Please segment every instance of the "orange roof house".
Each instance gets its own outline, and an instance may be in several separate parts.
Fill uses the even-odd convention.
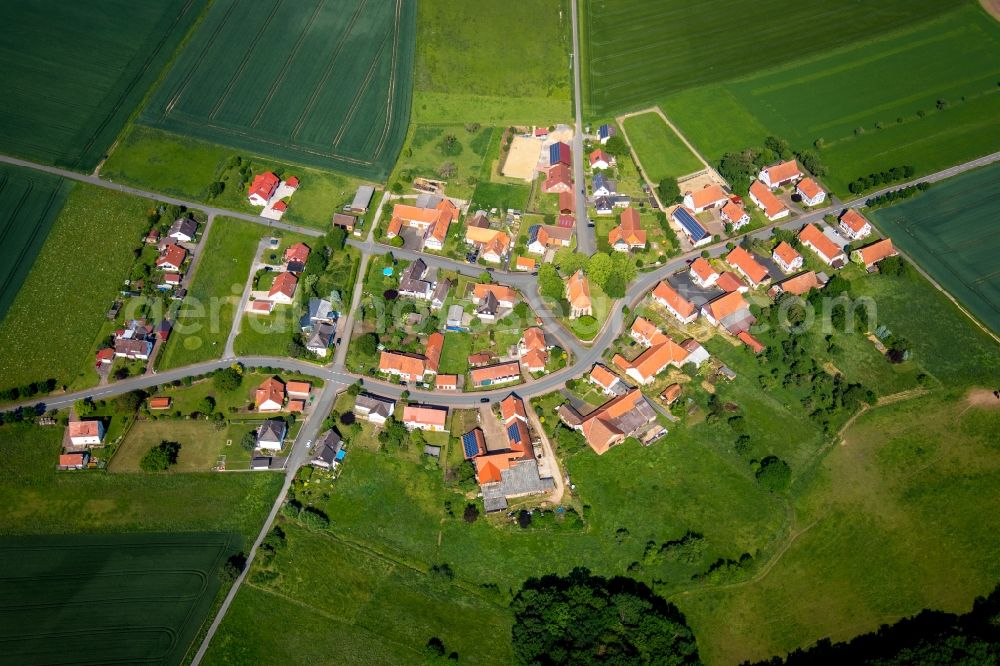
[[[271,301],[288,304],[292,303],[297,284],[297,279],[293,273],[287,272],[281,272],[274,280],[268,293],[268,297]]]
[[[871,234],[872,229],[868,220],[855,209],[851,208],[844,211],[839,220],[839,225],[841,229],[850,240],[859,240],[864,238]]]
[[[814,271],[806,271],[775,284],[769,292],[773,296],[786,292],[798,296],[805,294],[814,289],[820,289],[826,284],[821,281]]]
[[[781,200],[777,198],[765,184],[756,179],[751,185],[749,189],[749,195],[751,199],[758,207],[762,209],[768,220],[773,221],[786,217],[790,214],[789,210]]]
[[[161,255],[156,260],[155,264],[160,270],[179,271],[187,256],[187,251],[182,247],[173,243],[169,243],[164,248]]]
[[[286,385],[286,391],[289,397],[300,398],[308,398],[311,391],[311,385],[309,382],[301,381],[288,381]]]
[[[516,381],[520,381],[522,377],[519,361],[511,361],[492,365],[475,368],[470,371],[470,378],[473,386],[480,387]]]
[[[629,207],[622,212],[620,224],[610,230],[608,237],[609,243],[616,251],[627,251],[631,249],[640,249],[646,246],[647,234],[641,227],[639,214],[636,209]]]
[[[655,413],[639,389],[634,389],[612,399],[580,419],[579,426],[574,426],[583,433],[588,443],[599,456],[655,420]]]
[[[807,177],[798,182],[795,189],[805,204],[810,206],[814,206],[823,202],[826,197],[826,193],[814,179]]]
[[[516,419],[527,423],[527,414],[523,400],[515,394],[511,393],[500,402],[502,420],[506,426]]]
[[[278,378],[272,377],[264,381],[255,391],[255,404],[257,411],[263,412],[276,411],[280,411],[284,402],[286,394],[285,386]]]
[[[749,290],[748,285],[743,282],[741,278],[731,271],[723,271],[719,276],[716,282],[716,286],[727,292],[737,292],[744,293]]]
[[[802,177],[802,172],[796,160],[792,160],[763,168],[758,175],[759,180],[765,184],[769,188],[773,189]]]
[[[685,193],[684,198],[684,205],[688,208],[693,210],[696,214],[708,209],[724,205],[728,200],[728,196],[719,184],[711,184],[700,189]]]
[[[406,405],[403,411],[403,424],[409,429],[418,429],[436,431],[445,431],[448,412],[446,407],[423,405]]]
[[[853,251],[851,257],[854,262],[861,264],[870,269],[876,264],[886,258],[898,254],[889,238],[885,238]]]
[[[263,207],[274,194],[280,182],[279,178],[274,174],[270,172],[265,172],[254,177],[248,192],[248,198],[251,204]]]
[[[518,256],[515,262],[515,266],[516,270],[525,271],[534,271],[537,267],[537,261],[531,257]]]
[[[559,193],[559,208],[561,213],[566,214],[574,213],[576,203],[575,198],[572,192],[567,190]]]
[[[505,285],[486,283],[476,283],[473,288],[473,301],[477,304],[489,294],[492,294],[502,306],[511,307],[517,300],[517,292],[513,289]]]
[[[657,326],[647,319],[641,317],[637,317],[630,330],[630,336],[639,343],[648,346],[659,344],[667,338]]]
[[[803,227],[798,236],[801,243],[811,249],[826,263],[836,268],[841,267],[846,261],[846,257],[840,247],[829,238],[817,227],[813,224],[808,224]]]
[[[66,470],[73,469],[83,469],[87,466],[90,456],[88,452],[78,452],[74,453],[64,453],[59,456],[58,468]]]
[[[288,412],[293,413],[303,413],[306,404],[304,400],[298,399],[293,400],[289,400],[287,408]]]
[[[679,383],[673,383],[666,387],[663,392],[661,392],[660,396],[668,406],[674,403],[680,396],[682,389]]]
[[[679,294],[670,284],[665,281],[660,281],[652,292],[652,298],[666,309],[676,318],[683,323],[692,323],[697,317],[697,310],[694,304],[689,301]]]
[[[422,379],[427,370],[427,359],[421,355],[390,351],[382,351],[380,355],[379,368],[380,373],[398,376],[405,381],[409,381]]]
[[[726,260],[732,266],[749,281],[751,285],[756,287],[770,279],[767,269],[756,260],[753,255],[741,246],[737,246],[727,255]]]
[[[625,372],[630,378],[643,385],[651,383],[655,377],[670,365],[681,366],[685,364],[691,355],[688,351],[661,333],[660,341],[642,352],[633,360],[629,361],[620,355],[615,355],[613,362]]]
[[[458,219],[460,213],[458,208],[448,199],[442,199],[434,208],[424,208],[402,204],[394,205],[391,219],[387,229],[386,236],[390,239],[398,235],[403,225],[424,233],[423,239],[425,247],[440,250],[443,246],[450,224]]]
[[[310,251],[309,246],[301,242],[299,242],[287,248],[284,254],[284,259],[286,263],[299,263],[304,264],[308,258]]]
[[[790,273],[803,267],[803,257],[791,245],[782,240],[775,248],[772,253],[772,258],[779,267],[786,273]]]
[[[592,304],[588,279],[584,274],[582,270],[579,270],[567,280],[566,287],[566,297],[571,307],[570,318],[578,318],[587,315],[592,315]]]
[[[703,306],[701,312],[711,324],[721,326],[734,335],[741,331],[748,330],[755,320],[749,309],[749,305],[740,291],[734,291],[714,299]]]
[[[758,354],[765,349],[765,346],[752,336],[746,331],[742,331],[737,334],[737,338],[747,346],[754,354]]]
[[[560,163],[550,168],[543,186],[543,192],[548,193],[568,192],[572,191],[573,181],[571,172],[568,166]]]
[[[751,218],[743,206],[732,201],[727,201],[721,211],[721,215],[724,220],[729,222],[733,226],[733,230],[738,230],[750,222]]]
[[[620,378],[604,365],[599,363],[594,365],[588,379],[601,388],[603,392],[610,395],[615,393],[614,388],[620,383],[624,384]]]
[[[425,351],[426,363],[426,368],[428,372],[437,373],[444,340],[443,333],[436,331],[429,335]]]
[[[170,396],[157,396],[149,399],[149,410],[158,410],[169,409],[172,403]]]
[[[699,285],[706,288],[715,283],[719,276],[719,274],[704,257],[698,257],[690,265],[690,273],[694,281]]]
[[[458,390],[458,376],[453,374],[440,374],[436,376],[435,384],[435,388],[443,390]]]

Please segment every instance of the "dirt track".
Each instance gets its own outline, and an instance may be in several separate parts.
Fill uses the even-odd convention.
[[[1000,20],[1000,0],[980,0],[981,4],[988,13],[998,20]]]

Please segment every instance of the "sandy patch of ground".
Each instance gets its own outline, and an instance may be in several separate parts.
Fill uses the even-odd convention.
[[[529,182],[533,180],[536,168],[538,164],[543,142],[538,139],[520,136],[515,136],[502,170],[502,174],[507,177],[522,179]]]
[[[965,399],[968,407],[990,408],[995,409],[1000,408],[1000,398],[999,400],[991,389],[971,389],[966,395]],[[995,4],[1000,5],[1000,2],[995,2]]]
[[[981,4],[988,13],[998,20],[1000,20],[1000,0],[980,0]]]
[[[705,169],[689,176],[686,176],[678,179],[678,183],[681,193],[692,192],[713,184],[716,184],[727,188],[727,184],[718,177],[713,170]]]

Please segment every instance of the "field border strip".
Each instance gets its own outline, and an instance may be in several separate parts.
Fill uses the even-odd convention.
[[[337,147],[342,139],[345,132],[349,129],[352,120],[374,77],[376,71],[381,63],[383,55],[386,45],[389,41],[389,34],[382,41],[367,73],[344,118],[340,124],[340,128],[338,132],[335,136],[331,144],[331,148]]]
[[[390,72],[386,103],[386,118],[378,144],[373,152],[376,157],[381,155],[392,127],[392,121],[395,109],[394,98],[396,88],[400,37],[402,30],[401,22],[402,0],[397,0],[395,26],[393,37],[392,61],[390,65]]]

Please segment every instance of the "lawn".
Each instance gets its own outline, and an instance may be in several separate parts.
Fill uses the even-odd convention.
[[[467,125],[415,125],[407,135],[407,142],[390,178],[394,186],[397,182],[407,192],[414,178],[423,177],[447,181],[446,194],[468,199],[476,187],[493,134],[500,131],[490,127],[479,127],[477,123]],[[450,163],[455,173],[442,178],[441,169]]]
[[[180,307],[173,331],[158,364],[159,369],[170,369],[219,357],[223,352],[236,312],[258,244],[263,234],[262,228],[254,224],[230,218],[217,218],[202,250],[205,254],[197,268],[189,294]]]
[[[456,374],[464,377],[469,368],[468,357],[473,353],[472,345],[473,337],[470,333],[453,331],[449,331],[444,334],[444,343],[441,354],[439,372],[443,374]]]
[[[299,332],[299,316],[296,314],[300,308],[292,305],[280,305],[275,307],[270,315],[255,315],[243,314],[240,331],[234,342],[234,352],[240,356],[260,355],[265,356],[286,356],[294,335]]]
[[[475,121],[486,125],[533,124],[547,125],[570,119],[570,10],[568,1],[525,0],[514,6],[491,3],[458,3],[447,0],[424,0],[417,7],[417,44],[414,77],[413,118],[416,123],[462,123]]]
[[[205,0],[167,0],[155,3],[137,3],[126,0],[106,0],[97,4],[57,3],[34,0],[9,6],[5,14],[5,29],[0,37],[0,61],[18,64],[5,72],[5,93],[0,103],[0,145],[5,153],[86,172],[93,170],[168,61],[205,4]]]
[[[1000,210],[1000,165],[994,165],[963,174],[937,184],[918,198],[872,212],[871,217],[881,230],[892,238],[895,245],[905,252],[977,317],[995,332],[1000,333],[1000,275],[996,270],[996,257],[1000,249],[1000,237],[995,230],[995,221]]]
[[[237,536],[214,533],[187,534],[71,535],[0,538],[0,563],[5,571],[4,606],[0,613],[0,639],[4,642],[6,657],[17,663],[69,663],[79,660],[81,632],[101,639],[88,642],[85,659],[91,663],[180,663],[210,610],[221,583],[217,573],[228,556],[240,548]],[[85,631],[63,614],[69,612],[88,617]]]
[[[665,179],[677,178],[702,169],[703,165],[697,158],[683,143],[673,130],[655,113],[646,113],[628,118],[624,121],[624,129],[642,164],[643,170],[651,182],[658,183]]]
[[[226,435],[225,425],[220,431],[212,421],[163,419],[156,421],[139,421],[132,426],[125,441],[116,453],[108,467],[110,472],[139,472],[141,459],[150,449],[164,441],[175,442],[181,444],[176,465],[170,467],[169,472],[207,472],[212,470],[218,462],[220,454],[229,452],[224,450]]]
[[[235,157],[248,160],[252,174],[270,171],[287,176],[299,177],[300,186],[288,201],[289,206],[282,221],[328,230],[333,212],[352,200],[357,186],[367,181],[335,172],[307,167],[293,162],[280,162],[250,151],[225,146],[138,125],[130,128],[101,168],[102,176],[111,180],[251,214],[259,214],[260,208],[251,206],[246,199],[246,189],[238,175],[228,164]],[[217,180],[226,184],[222,194],[214,198],[209,197],[209,185]]]
[[[36,534],[201,531],[239,533],[248,544],[259,530],[282,483],[281,475],[263,474],[140,474],[118,475],[98,471],[76,472],[57,472],[55,468],[63,434],[63,429],[7,425],[0,427],[0,450],[4,463],[0,478],[0,497],[10,509],[0,530],[3,535]]]
[[[492,207],[502,212],[511,209],[525,211],[531,188],[527,185],[509,184],[490,182],[479,182],[472,197],[472,210],[481,209],[489,211]]]
[[[52,377],[60,385],[72,383],[94,359],[88,356],[110,308],[134,260],[133,252],[139,245],[148,225],[149,201],[129,195],[78,183],[71,190],[28,274],[0,326],[0,387],[18,386]]]
[[[0,226],[3,230],[3,246],[0,265],[0,321],[11,304],[45,241],[70,189],[70,184],[62,179],[41,172],[25,170],[3,166],[0,171]]]
[[[879,4],[878,12],[872,12],[867,5],[828,0],[793,6],[780,0],[735,4],[726,0],[712,0],[700,3],[697,12],[691,12],[690,4],[679,0],[656,1],[646,0],[585,0],[580,4],[584,102],[586,114],[598,116],[647,106],[670,93],[760,71],[849,44],[863,44],[880,35],[931,18],[968,1],[956,0],[890,0]],[[763,45],[781,45],[781,49],[765,48],[768,58],[752,56]]]
[[[259,150],[280,159],[382,180],[398,156],[409,118],[416,7],[401,1],[370,6],[360,0],[335,2],[331,0],[277,5],[270,11],[256,11],[253,0],[226,0],[214,3],[138,119],[143,124],[243,150]]]
[[[717,160],[723,153],[759,144],[767,133],[782,137],[798,148],[808,148],[821,139],[820,155],[831,172],[826,183],[842,195],[850,182],[869,173],[904,165],[913,166],[920,175],[988,153],[1000,146],[1000,131],[993,120],[1000,112],[1000,96],[995,85],[1000,68],[995,55],[1000,47],[1000,26],[975,3],[965,4],[930,21],[868,41],[800,60],[741,79],[674,94],[663,102],[664,109],[708,159]],[[801,95],[803,85],[809,85],[810,95]]]

